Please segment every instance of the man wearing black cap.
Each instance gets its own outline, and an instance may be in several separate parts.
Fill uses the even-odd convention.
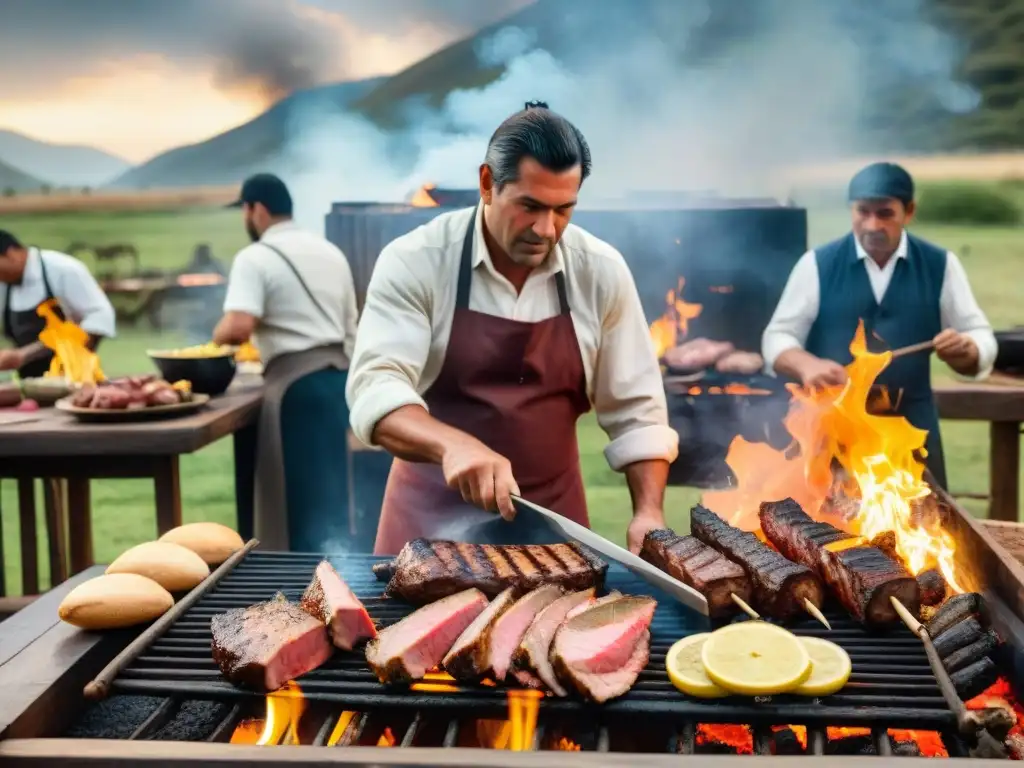
[[[850,182],[848,195],[852,208],[852,233],[805,254],[793,269],[774,315],[763,335],[763,355],[768,367],[813,388],[845,383],[845,367],[852,359],[849,347],[860,321],[864,322],[869,350],[881,351],[933,340],[937,356],[962,376],[985,378],[991,371],[998,348],[990,325],[975,299],[962,266],[956,255],[906,232],[915,210],[913,179],[905,169],[892,163],[875,163],[859,171]],[[921,353],[894,359],[876,383],[887,388],[895,413],[928,432],[927,465],[943,488],[946,480],[937,413],[930,385],[930,355]]]
[[[324,238],[299,228],[292,220],[292,200],[286,185],[276,176],[261,173],[246,180],[234,206],[242,208],[245,228],[253,242],[237,254],[232,264],[222,318],[213,334],[216,343],[240,344],[252,338],[264,364],[265,386],[258,440],[255,535],[270,548],[300,551],[320,551],[327,543],[342,541],[348,528],[345,511],[348,507],[347,466],[349,412],[345,400],[347,373],[355,341],[357,309],[353,279],[347,259],[339,249]]]

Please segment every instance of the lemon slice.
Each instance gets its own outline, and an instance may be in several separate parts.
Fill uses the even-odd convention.
[[[676,688],[685,693],[698,698],[716,698],[728,696],[728,692],[710,680],[705,672],[701,656],[702,647],[711,633],[700,633],[679,640],[671,647],[666,657],[666,669],[670,680]]]
[[[838,645],[827,640],[811,637],[800,638],[810,656],[812,663],[811,675],[798,687],[792,691],[796,694],[810,696],[826,696],[838,692],[848,681],[852,671],[852,662],[846,651]]]
[[[712,633],[704,643],[701,654],[703,666],[710,680],[729,692],[751,696],[765,696],[793,691],[810,677],[812,666],[809,654],[799,637],[782,628],[762,621],[747,621],[724,627]]]

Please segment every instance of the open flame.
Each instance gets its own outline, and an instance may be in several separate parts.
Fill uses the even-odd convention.
[[[666,298],[667,308],[664,314],[650,325],[650,333],[659,359],[670,349],[678,345],[681,340],[687,336],[689,321],[694,319],[700,315],[703,308],[701,304],[689,303],[684,300],[683,293],[686,278],[680,277],[676,289],[668,291]]]
[[[266,698],[266,717],[262,720],[243,720],[236,728],[229,741],[234,744],[253,744],[261,746],[288,745],[300,745],[298,726],[306,707],[306,701],[299,686],[292,680],[280,689],[269,694]]]
[[[93,384],[105,379],[98,357],[87,345],[89,334],[74,323],[66,320],[61,320],[56,313],[57,302],[53,298],[37,307],[37,314],[44,318],[45,326],[39,335],[39,341],[54,353],[47,376],[63,378],[68,382],[74,384]]]
[[[417,190],[409,200],[409,204],[413,207],[439,207],[439,203],[431,196],[430,191],[436,189],[436,184],[427,183]]]
[[[895,535],[897,552],[913,575],[932,567],[939,568],[952,592],[963,592],[956,578],[955,541],[943,528],[936,504],[927,504],[931,491],[923,477],[925,467],[918,455],[923,455],[927,432],[916,428],[903,417],[878,415],[869,408],[874,382],[891,361],[891,352],[869,353],[862,322],[849,348],[854,360],[847,367],[848,380],[844,386],[812,390],[789,385],[793,403],[784,423],[795,443],[784,452],[737,437],[731,445],[726,460],[736,479],[734,488],[704,494],[704,504],[737,526],[752,531],[759,527],[757,513],[760,502],[793,497],[810,516],[828,521],[868,540],[888,531]],[[844,496],[853,502],[840,511],[834,501]],[[836,482],[835,465],[841,467],[843,480]]]

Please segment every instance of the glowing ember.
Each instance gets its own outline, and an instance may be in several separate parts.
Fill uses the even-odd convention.
[[[105,376],[101,370],[98,356],[87,345],[89,334],[72,322],[60,319],[56,313],[57,301],[52,299],[40,305],[36,313],[45,319],[45,326],[39,335],[39,341],[54,353],[47,376],[62,378],[73,384],[91,384],[104,380]]]
[[[581,751],[580,745],[573,741],[562,736],[555,744],[553,748],[556,751]]]
[[[737,480],[734,487],[726,491],[705,493],[704,504],[740,528],[757,529],[757,513],[760,502],[791,497],[809,514],[869,539],[887,531],[895,534],[897,552],[913,575],[934,566],[940,569],[953,593],[963,591],[956,578],[955,541],[943,528],[936,505],[924,503],[932,492],[923,478],[924,465],[916,454],[923,454],[927,432],[913,427],[905,418],[873,414],[868,407],[874,382],[891,361],[891,352],[873,354],[866,349],[864,329],[861,323],[850,347],[854,362],[847,366],[848,380],[845,386],[811,390],[790,385],[793,402],[784,424],[794,440],[794,450],[780,451],[736,437],[725,459]],[[847,479],[841,490],[856,503],[854,512],[838,519],[829,502],[835,491],[833,464],[839,464]]]
[[[409,204],[413,207],[438,207],[439,203],[431,196],[430,191],[436,189],[436,185],[427,183],[423,185],[409,200]]]
[[[685,278],[680,277],[676,289],[668,291],[666,298],[667,308],[664,314],[650,325],[650,333],[659,359],[670,349],[678,345],[681,340],[687,336],[689,321],[699,316],[703,308],[701,304],[687,303],[683,298],[683,290],[685,283]]]
[[[696,733],[696,745],[703,745],[715,742],[729,747],[738,754],[753,754],[753,735],[750,729],[744,725],[718,724],[699,724]]]
[[[386,727],[378,740],[376,746],[381,747],[393,747],[397,743],[390,727]]]

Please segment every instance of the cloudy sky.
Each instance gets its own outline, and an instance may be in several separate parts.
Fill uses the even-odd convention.
[[[530,0],[4,0],[0,32],[0,126],[49,141],[92,144],[136,162],[165,149],[203,139],[255,116],[274,100],[292,90],[322,83],[397,72],[433,51],[534,1]]]

